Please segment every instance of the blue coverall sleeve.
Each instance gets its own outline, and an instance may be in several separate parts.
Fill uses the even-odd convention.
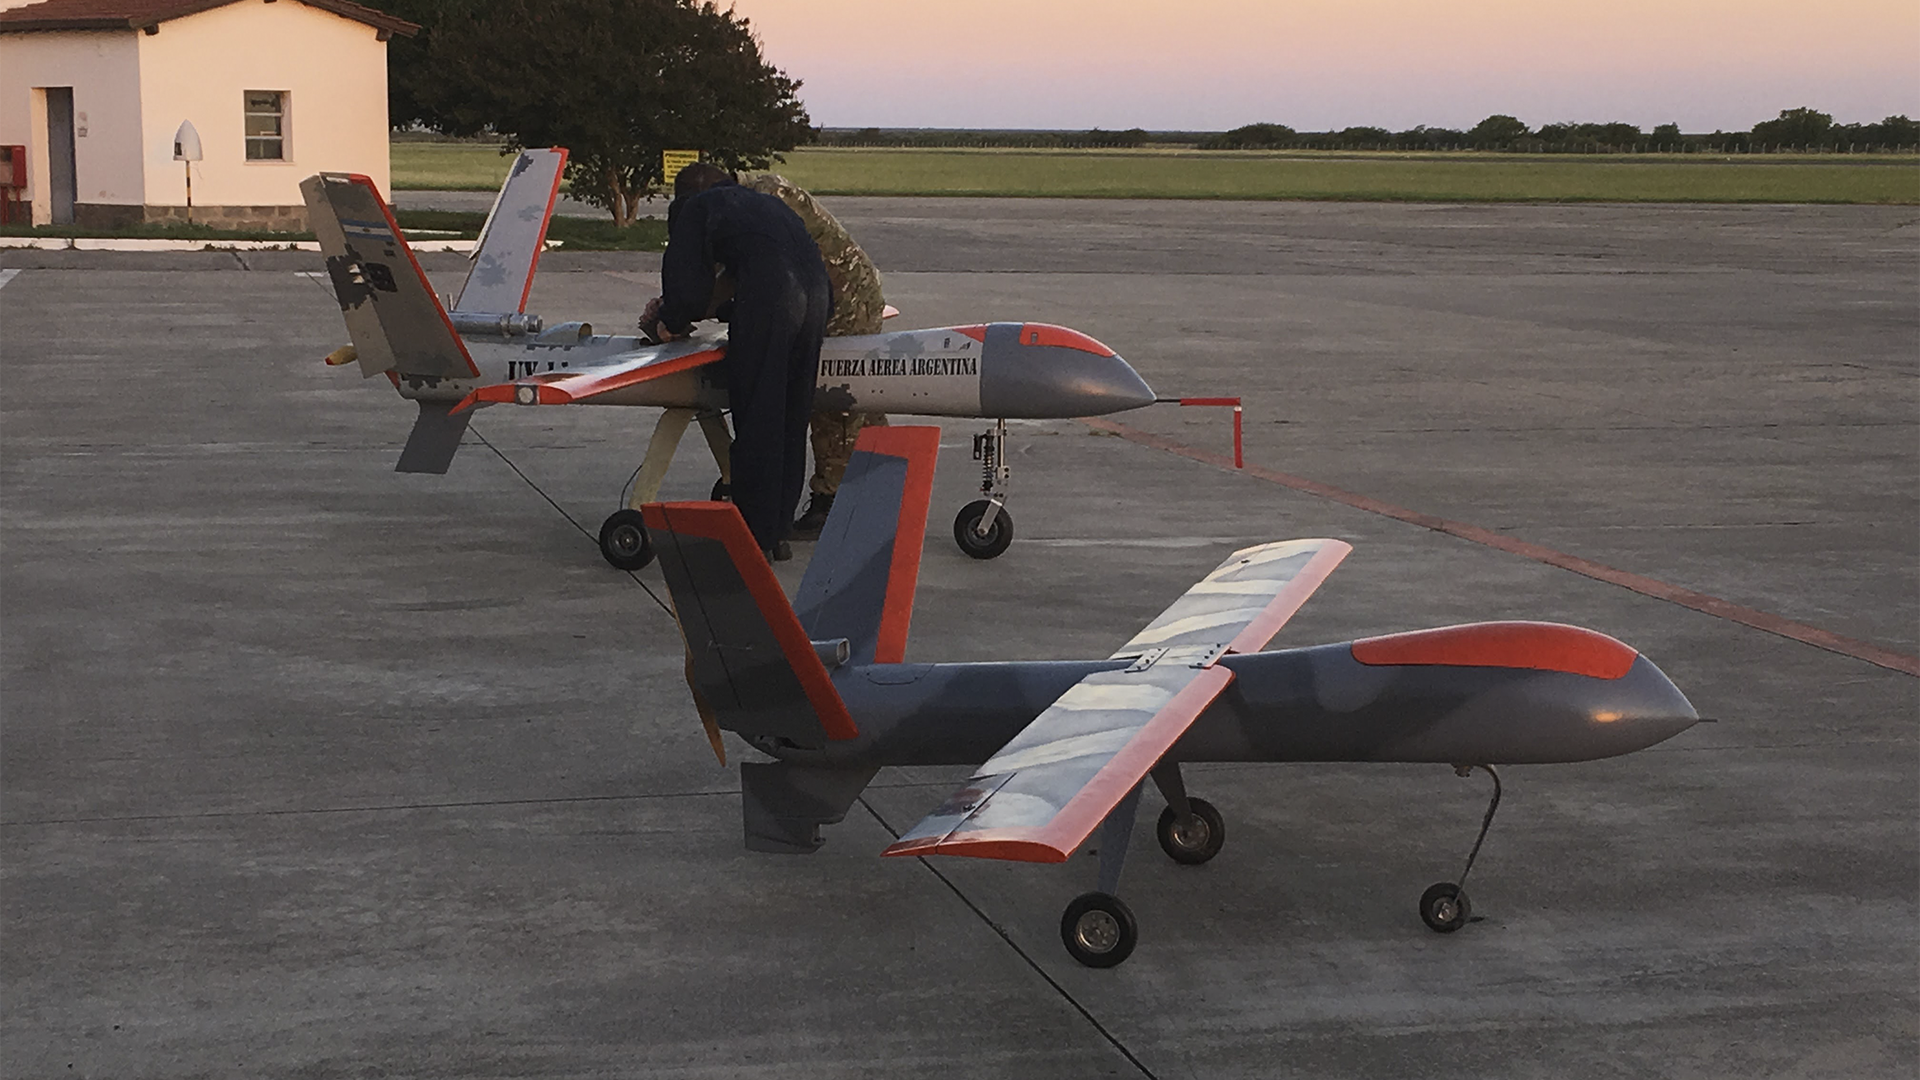
[[[668,244],[663,257],[661,274],[662,290],[661,320],[669,331],[679,335],[689,332],[693,323],[705,317],[711,302],[715,279],[714,261],[708,248],[707,206],[697,198],[687,200],[670,219]]]

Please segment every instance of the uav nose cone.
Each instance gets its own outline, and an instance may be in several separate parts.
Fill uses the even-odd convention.
[[[1700,722],[1699,714],[1684,694],[1661,669],[1644,656],[1638,656],[1616,691],[1616,700],[1594,702],[1589,712],[1589,721],[1596,737],[1611,742],[1615,753],[1625,753],[1651,746],[1677,735]]]
[[[986,326],[980,370],[981,411],[985,416],[1011,418],[1059,418],[1103,415],[1141,407],[1155,402],[1154,392],[1131,366],[1114,351],[1089,336],[1067,328],[1037,323],[997,323]]]

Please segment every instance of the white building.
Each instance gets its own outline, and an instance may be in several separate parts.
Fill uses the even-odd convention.
[[[0,0],[0,145],[25,145],[32,221],[112,227],[186,217],[188,165],[175,160],[174,136],[185,121],[198,132],[204,158],[190,164],[194,221],[245,228],[305,229],[307,216],[297,183],[317,171],[344,171],[369,175],[384,193],[389,187],[386,41],[395,33],[412,35],[418,26],[344,0]]]

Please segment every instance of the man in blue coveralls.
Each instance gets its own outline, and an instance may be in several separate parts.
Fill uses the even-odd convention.
[[[714,316],[730,322],[724,367],[734,428],[731,458],[731,498],[769,560],[791,558],[787,539],[807,476],[808,429],[825,326],[831,311],[830,285],[821,256],[800,218],[777,198],[736,184],[731,174],[708,163],[687,165],[675,178],[675,197],[669,209],[669,235],[662,265],[662,296],[648,305],[640,323],[661,341],[686,335],[695,321]],[[734,293],[715,310],[716,269],[725,269]]]

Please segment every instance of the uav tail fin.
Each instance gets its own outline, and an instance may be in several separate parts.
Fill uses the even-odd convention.
[[[473,265],[454,305],[460,312],[523,313],[557,198],[568,153],[563,147],[522,151],[511,169],[484,224],[472,256]]]
[[[845,641],[814,642],[802,627],[765,558],[733,504],[715,502],[647,503],[642,512],[670,591],[688,650],[691,687],[720,726],[748,737],[771,737],[811,748],[858,736],[857,727],[830,679],[823,656],[837,666],[845,661]]]
[[[353,174],[321,173],[302,182],[301,188],[364,377],[390,372],[394,378],[451,379],[476,377],[479,371],[389,210],[369,178]],[[471,414],[450,412],[453,402],[420,400],[417,419],[395,470],[401,472],[445,474],[459,446]]]
[[[902,663],[914,601],[939,438],[938,427],[887,426],[863,428],[795,601],[798,618],[813,639],[846,638],[852,664]]]
[[[302,182],[301,187],[364,377],[389,372],[432,379],[474,378],[480,374],[384,201],[369,178],[355,174],[321,173]]]
[[[807,747],[859,735],[827,672],[827,665],[897,663],[902,659],[917,578],[938,443],[937,427],[888,427],[863,430],[799,593],[802,614],[796,615],[735,507],[722,503],[649,504],[643,510],[688,646],[688,678],[719,754],[718,726],[749,736],[779,737]],[[743,821],[746,847],[763,852],[808,853],[821,846],[820,826],[840,821],[876,771],[872,766],[847,767],[782,760],[741,765]]]

